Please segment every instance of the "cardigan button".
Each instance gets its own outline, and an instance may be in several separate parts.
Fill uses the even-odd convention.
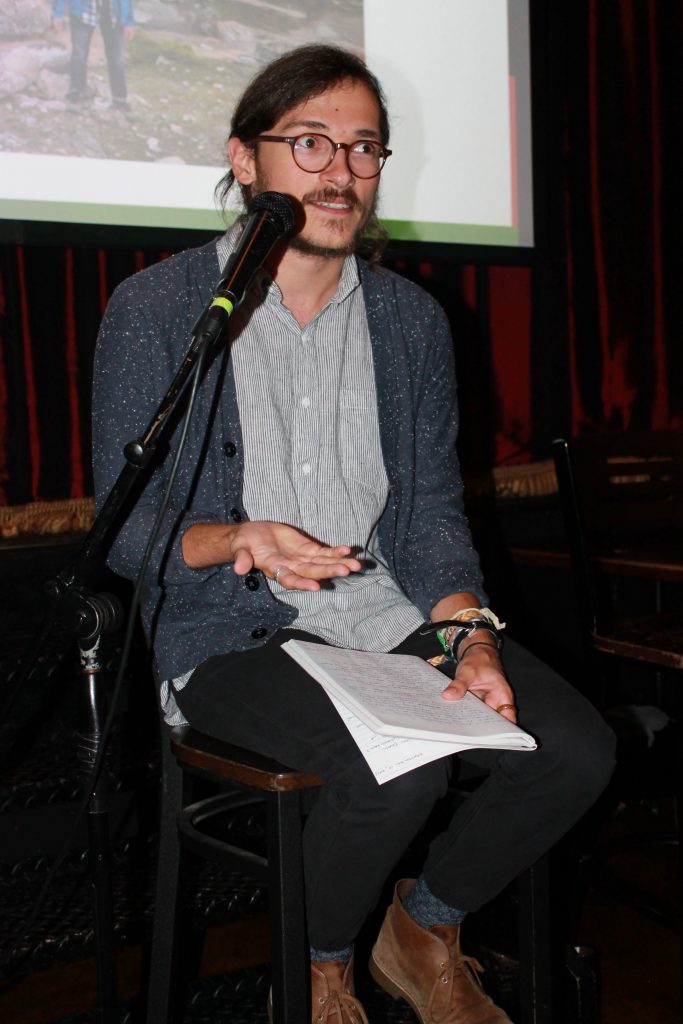
[[[226,457],[230,458],[234,457],[237,451],[237,448],[234,442],[229,441],[224,444],[224,452]]]
[[[234,523],[240,523],[243,517],[241,513],[237,507],[230,508],[230,516]]]
[[[258,590],[260,586],[260,582],[256,576],[252,574],[248,574],[245,578],[245,586],[248,590],[253,591]]]
[[[267,635],[268,631],[265,627],[258,627],[253,630],[251,634],[252,638],[257,639],[261,639]]]

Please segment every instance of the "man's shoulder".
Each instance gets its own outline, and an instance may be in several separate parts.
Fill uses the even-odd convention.
[[[365,261],[359,257],[358,261],[361,278],[366,294],[382,296],[399,302],[403,301],[422,304],[436,308],[440,308],[438,303],[422,286],[393,270],[383,266],[371,266]]]
[[[422,331],[426,328],[430,332],[447,333],[447,317],[442,307],[437,300],[420,285],[396,272],[386,267],[371,267],[363,261],[359,260],[360,275],[369,319],[392,323],[404,333],[411,324]]]
[[[176,292],[184,286],[190,287],[195,283],[201,286],[206,281],[211,288],[216,282],[218,270],[218,262],[215,238],[204,245],[184,250],[162,259],[127,278],[118,285],[114,294],[119,301],[123,297],[129,299],[134,296],[158,297],[160,301],[167,301],[168,295],[166,289],[172,288]]]

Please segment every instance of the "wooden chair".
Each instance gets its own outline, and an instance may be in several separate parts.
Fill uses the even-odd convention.
[[[654,431],[632,431],[597,435],[570,441],[559,439],[552,444],[582,633],[587,649],[670,669],[683,669],[683,616],[661,610],[662,583],[683,581],[683,434]],[[617,616],[598,599],[600,575],[636,577],[653,585],[653,609],[645,614]]]
[[[663,609],[662,593],[664,585],[683,582],[683,433],[654,431],[628,431],[553,442],[553,451],[576,595],[578,614],[589,670],[597,654],[653,667],[655,704],[662,704],[662,673],[683,670],[683,613]],[[678,844],[678,833],[647,835],[602,845],[592,857],[593,879],[637,909],[676,929],[680,927],[680,918],[669,905],[623,882],[609,869],[608,860],[618,847],[651,844]],[[651,608],[626,615],[604,598],[606,583],[618,577],[635,579],[651,589]],[[619,716],[608,706],[621,703],[612,696],[611,701],[603,696],[596,701],[619,732]],[[637,779],[643,768],[642,756],[637,760],[631,779]],[[680,812],[680,790],[675,782],[676,817]],[[640,708],[641,717],[652,717],[652,708]],[[645,749],[645,734],[640,749]]]
[[[171,1024],[179,1017],[176,997],[177,957],[181,927],[182,854],[185,849],[268,881],[271,928],[271,971],[273,998],[273,1024],[302,1024],[309,1018],[309,972],[304,911],[301,831],[304,795],[324,784],[317,775],[294,771],[252,752],[216,740],[188,727],[166,728],[162,743],[162,799],[158,873],[149,982],[147,1024]],[[551,948],[547,858],[543,858],[521,875],[517,880],[521,1024],[551,1024]],[[267,859],[237,847],[212,833],[212,825],[254,799],[265,799],[267,814]],[[192,781],[199,777],[227,787],[225,791],[192,803]],[[593,1024],[593,1016],[581,1016],[581,1024]]]
[[[309,965],[304,910],[301,838],[302,794],[324,784],[316,774],[295,771],[255,753],[215,740],[188,727],[177,727],[162,745],[162,797],[159,860],[148,995],[147,1024],[169,1024],[176,1019],[176,955],[178,950],[181,919],[181,866],[183,849],[268,881],[271,931],[271,972],[273,1003],[273,1024],[300,1024],[308,1018]],[[267,819],[267,858],[212,836],[211,824],[243,805],[265,799]],[[192,781],[199,776],[229,788],[192,804]]]

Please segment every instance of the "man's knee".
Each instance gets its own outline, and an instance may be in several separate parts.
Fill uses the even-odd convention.
[[[559,795],[565,800],[573,803],[577,810],[584,810],[591,806],[607,786],[615,767],[615,735],[601,716],[591,708],[591,713],[574,722],[569,722],[545,742],[541,741],[539,752],[541,762],[539,766],[554,782]]]

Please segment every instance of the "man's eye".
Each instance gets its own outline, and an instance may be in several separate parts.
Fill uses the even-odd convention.
[[[297,148],[311,149],[320,148],[320,139],[314,135],[309,135],[307,136],[300,136],[297,140],[296,144]]]
[[[377,144],[369,141],[361,141],[353,145],[353,152],[363,155],[369,155],[376,156],[378,149]]]

